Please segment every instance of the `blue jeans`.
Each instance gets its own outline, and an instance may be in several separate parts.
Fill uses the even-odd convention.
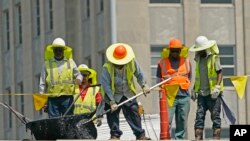
[[[141,119],[141,118],[138,112],[138,105],[136,100],[135,99],[126,103],[120,107],[115,111],[111,113],[112,112],[107,113],[107,119],[110,130],[110,132],[111,136],[115,136],[119,138],[122,134],[122,132],[119,127],[119,115],[121,108],[123,111],[123,113],[126,119],[126,120],[133,131],[133,132],[136,137],[140,137],[145,134],[145,132],[143,128],[142,130]],[[105,109],[106,110],[110,109],[110,104],[109,106],[106,102]],[[124,97],[123,97],[119,103],[120,103],[126,100],[128,98]]]
[[[221,100],[220,96],[216,99],[215,100],[211,98],[211,95],[205,96],[198,95],[197,104],[197,108],[195,124],[195,129],[198,128],[204,128],[204,123],[207,109],[208,110],[209,110],[211,114],[211,119],[213,123],[213,128],[220,128],[221,126],[221,120],[220,116],[221,108]]]
[[[175,121],[176,125],[175,134],[175,139],[182,139],[186,138],[187,123],[189,111],[190,111],[190,96],[176,96],[174,103],[172,108],[168,107],[169,117],[169,126],[171,131],[171,127],[174,114],[175,116]]]
[[[49,118],[62,116],[68,109],[72,103],[73,101],[73,96],[62,96],[58,97],[49,97],[48,100],[48,112]],[[70,110],[67,115],[71,115],[73,114],[74,106],[70,109]]]

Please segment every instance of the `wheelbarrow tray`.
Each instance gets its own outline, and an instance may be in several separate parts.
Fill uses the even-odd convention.
[[[67,139],[96,139],[97,137],[97,130],[93,122],[93,121],[87,123],[82,125],[81,123],[79,127],[78,123],[84,120],[88,120],[92,118],[93,114],[89,113],[90,114],[73,115],[69,115],[61,117],[45,119],[33,121],[26,123],[26,128],[30,129],[36,140],[46,140]]]

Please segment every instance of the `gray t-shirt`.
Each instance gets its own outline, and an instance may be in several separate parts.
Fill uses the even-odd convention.
[[[204,95],[209,95],[210,93],[210,89],[208,76],[207,61],[209,57],[212,57],[212,55],[207,55],[209,56],[202,58],[201,56],[200,59],[200,69],[199,67],[200,71],[200,90],[203,91]],[[216,71],[218,71],[222,69],[220,62],[220,58],[219,57],[215,57],[215,64],[214,64]]]

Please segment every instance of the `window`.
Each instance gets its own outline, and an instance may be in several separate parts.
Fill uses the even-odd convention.
[[[224,4],[230,4],[234,1],[232,0],[201,0],[201,4],[202,2],[203,4],[206,3],[210,3],[221,4],[219,3]]]
[[[87,20],[90,16],[90,0],[84,0],[82,3],[82,8],[83,6],[82,10],[83,20]]]
[[[90,0],[87,0],[87,6],[86,4],[87,8],[86,7],[87,18],[91,17],[90,16]]]
[[[161,58],[161,55],[162,49],[166,47],[166,45],[157,45],[159,46],[154,45],[152,46],[151,47],[151,70],[152,84],[151,84],[152,86],[156,84],[156,74],[158,63],[158,62]]]
[[[21,95],[19,99],[21,101],[17,102],[19,103],[20,112],[23,114],[24,114],[24,95]],[[21,94],[23,94],[24,90],[23,92],[23,83],[22,82],[18,84],[18,88],[17,92]]]
[[[9,51],[10,49],[10,33],[9,18],[9,12],[10,11],[6,10],[2,13],[4,13],[4,23],[3,21],[4,26],[3,30],[4,32],[4,36],[5,34],[4,39],[4,43],[5,51]]]
[[[233,86],[230,80],[231,79],[226,79],[229,78],[231,76],[235,75],[236,73],[235,67],[236,69],[235,62],[235,57],[236,59],[235,54],[236,54],[235,51],[235,47],[232,45],[217,45],[219,46],[220,54],[220,60],[223,70],[223,78],[225,78],[224,81],[224,86]]]
[[[100,56],[101,59],[101,65],[103,66],[104,65],[106,60],[106,56],[105,51],[103,51],[101,52],[100,53],[101,58]]]
[[[16,29],[14,30],[16,30],[15,34],[16,32],[16,43],[19,44],[17,45],[22,44],[22,18],[21,11],[21,7],[20,3],[18,4],[17,4],[15,8],[16,8],[15,13],[16,11],[16,19],[15,17],[16,21]]]
[[[96,4],[97,4],[97,14],[103,12],[104,8],[104,4],[103,0],[98,0]]]
[[[48,26],[49,30],[52,30],[53,28],[53,4],[52,0],[49,0],[48,7],[49,8],[48,11]]]
[[[181,0],[150,0],[150,3],[181,3]]]
[[[5,110],[4,114],[5,116],[5,122],[6,120],[5,125],[6,129],[8,129],[12,128],[12,114],[10,110]],[[7,94],[6,98],[8,99],[5,99],[6,103],[10,106],[12,106],[11,93],[11,89],[10,88],[6,88],[5,91],[6,96]]]
[[[40,4],[39,0],[36,0],[34,4],[35,4],[34,7],[33,12],[34,10],[33,14],[34,12],[34,20],[35,26],[34,24],[35,30],[34,28],[35,34],[35,36],[40,36]]]

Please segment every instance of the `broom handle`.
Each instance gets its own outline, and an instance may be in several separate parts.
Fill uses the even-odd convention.
[[[118,104],[118,108],[119,107],[132,100],[142,95],[143,94],[145,93],[141,92],[132,97]],[[159,83],[158,83],[155,85],[151,87],[150,86],[150,90],[151,90],[163,84],[172,79],[170,76],[169,78],[168,78],[164,80]],[[102,115],[101,115],[98,117],[102,116],[111,111],[111,109],[106,110]],[[97,116],[96,118],[98,118]]]

